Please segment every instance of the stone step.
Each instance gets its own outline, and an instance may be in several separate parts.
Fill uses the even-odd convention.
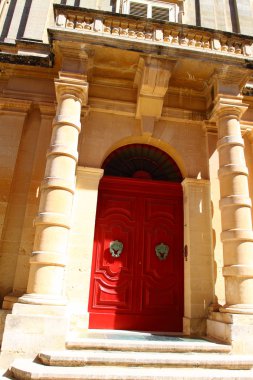
[[[49,366],[77,367],[84,366],[99,366],[97,365],[112,366],[158,367],[160,368],[165,367],[198,368],[233,369],[237,370],[242,369],[249,369],[253,368],[253,356],[227,355],[228,354],[193,353],[147,352],[111,351],[104,351],[100,350],[90,351],[91,350],[77,351],[71,350],[69,351],[47,352],[43,352],[39,354],[38,358],[42,364]]]
[[[66,343],[66,348],[69,349],[81,350],[85,349],[92,350],[124,351],[145,352],[172,352],[176,353],[189,352],[198,352],[221,353],[229,353],[231,350],[231,345],[221,344],[202,339],[185,339],[179,338],[175,339],[153,340],[141,340],[137,338],[132,339],[100,338],[94,338],[88,337],[86,338],[77,338],[69,339]]]
[[[183,369],[181,368],[151,368],[143,367],[99,366],[73,367],[56,367],[46,366],[23,359],[17,359],[11,367],[11,372],[14,379],[19,380],[35,379],[66,380],[77,379],[84,380],[113,380],[117,379],[126,380],[171,380],[175,379],[194,380],[198,379],[205,380],[219,380],[223,379],[238,380],[253,379],[253,371],[249,370],[232,370],[214,369],[192,368]]]

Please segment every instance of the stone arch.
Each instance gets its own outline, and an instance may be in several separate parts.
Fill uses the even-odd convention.
[[[113,144],[105,153],[101,162],[101,168],[105,161],[110,154],[114,151],[122,147],[132,144],[145,144],[159,149],[168,155],[176,164],[181,173],[182,177],[183,178],[187,177],[187,171],[186,166],[182,157],[175,148],[166,142],[161,140],[156,139],[150,136],[142,136],[133,136],[122,139]]]
[[[104,170],[104,175],[108,176],[131,178],[136,178],[162,181],[177,182],[181,183],[183,179],[181,172],[176,163],[171,157],[161,149],[148,144],[136,144],[128,144],[118,148],[110,153],[103,163],[102,167]]]

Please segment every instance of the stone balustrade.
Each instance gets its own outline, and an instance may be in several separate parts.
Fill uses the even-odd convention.
[[[243,57],[253,57],[253,38],[246,39],[242,36],[236,36],[229,33],[217,32],[213,32],[209,29],[187,26],[179,24],[166,22],[159,22],[144,18],[141,20],[129,15],[112,14],[112,13],[81,8],[77,9],[59,5],[55,5],[55,27],[78,31],[81,33],[94,33],[132,40],[136,40],[157,43],[163,43],[167,45],[176,45],[193,50],[198,50],[209,51],[227,55],[231,55]]]

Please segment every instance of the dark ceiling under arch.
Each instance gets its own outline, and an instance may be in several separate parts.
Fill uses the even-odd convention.
[[[160,149],[146,144],[131,144],[119,148],[113,151],[105,160],[102,166],[105,176],[112,176],[134,178],[141,178],[177,182],[181,182],[183,178],[181,173],[175,161],[166,153]]]

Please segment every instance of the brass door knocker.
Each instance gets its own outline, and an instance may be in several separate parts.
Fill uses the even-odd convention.
[[[116,257],[116,258],[120,257],[121,254],[123,250],[123,243],[117,240],[113,241],[111,241],[110,244],[109,249],[112,257]]]
[[[169,252],[169,248],[168,245],[164,244],[165,243],[161,243],[157,245],[156,244],[155,251],[156,255],[159,259],[160,260],[165,260],[167,257]]]

